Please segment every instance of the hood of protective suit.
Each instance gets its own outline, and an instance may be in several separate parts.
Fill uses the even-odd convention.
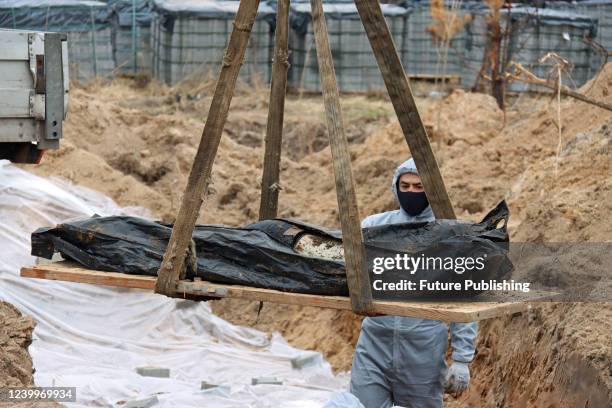
[[[391,188],[395,198],[399,206],[399,200],[398,196],[397,183],[402,174],[408,173],[419,174],[415,163],[412,158],[407,160],[399,166],[395,171],[393,176]],[[408,218],[408,222],[413,222],[428,221],[434,218],[433,212],[429,204],[421,213],[415,216],[410,215],[404,210],[400,207],[400,211]]]

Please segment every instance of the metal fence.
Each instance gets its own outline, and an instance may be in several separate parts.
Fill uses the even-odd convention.
[[[111,74],[115,67],[111,37],[111,12],[106,3],[94,1],[72,0],[2,0],[0,4],[0,28],[66,32],[68,39],[68,48],[71,79],[85,81],[97,76],[105,76]]]
[[[223,1],[219,2],[187,0],[157,0],[153,2],[152,35],[152,55],[153,73],[156,78],[170,84],[174,84],[195,71],[208,71],[212,73],[218,72],[229,37],[238,7],[239,1]],[[273,48],[273,36],[271,32],[274,19],[274,10],[266,4],[261,4],[258,11],[257,18],[253,26],[244,63],[240,72],[241,78],[249,80],[256,76],[265,81],[269,81],[270,77]]]
[[[596,36],[593,38],[598,45],[604,47],[598,51],[598,46],[596,46],[591,54],[591,64],[593,71],[597,70],[607,59],[603,52],[612,51],[612,0],[586,0],[578,3],[574,2],[558,1],[550,1],[545,4],[551,9],[562,10],[587,16],[597,20]]]
[[[435,23],[429,1],[417,2],[409,17],[406,35],[402,42],[403,46],[399,49],[403,65],[408,74],[418,76],[457,76],[461,78],[464,74],[465,46],[467,39],[467,33],[465,29],[460,30],[449,40],[444,41],[444,36],[436,39],[430,32]],[[448,12],[452,14],[456,24],[464,24],[460,22],[465,18],[469,18],[469,14],[463,6],[463,2],[453,1],[445,1]]]
[[[563,73],[562,80],[565,84],[576,86],[584,84],[593,74],[593,68],[591,63],[592,49],[584,40],[594,38],[597,22],[586,16],[582,16],[575,13],[544,9],[545,10],[525,9],[514,13],[513,22],[517,27],[511,38],[511,53],[517,61],[527,65],[537,76],[545,78],[552,74],[552,65],[554,61],[550,59],[544,62],[539,62],[546,54],[552,51],[573,64],[568,71]]]
[[[501,33],[508,33],[508,41],[502,43],[500,51],[501,59],[507,61],[511,60],[521,64],[538,76],[544,78],[551,76],[554,60],[541,61],[551,51],[572,63],[572,67],[561,75],[563,83],[570,85],[582,85],[592,76],[594,70],[591,63],[593,50],[586,40],[595,36],[597,22],[589,17],[566,11],[525,7],[516,7],[510,10],[502,10],[500,18]],[[469,29],[471,37],[468,48],[471,63],[481,64],[487,43],[491,41],[486,22],[488,10],[481,8],[473,11],[474,17]],[[530,89],[529,85],[518,81],[511,83],[508,90],[518,92]],[[473,82],[477,74],[472,65],[471,73]]]
[[[325,3],[323,7],[328,29],[330,46],[339,87],[342,91],[349,92],[368,91],[384,89],[384,84],[369,42],[354,3]],[[301,90],[312,91],[321,91],[313,28],[310,11],[310,3],[296,2],[291,7],[290,60],[291,65],[289,82],[291,86]],[[400,50],[406,37],[409,9],[393,5],[382,5],[382,9],[397,49]]]
[[[116,72],[137,74],[138,73],[151,74],[152,64],[151,41],[151,32],[150,28],[151,18],[151,8],[148,0],[109,0],[108,4],[112,11],[112,30],[113,57],[116,67]]]
[[[119,73],[145,73],[169,84],[174,84],[195,71],[218,73],[239,3],[235,0],[110,0],[106,1],[70,0],[0,0],[0,28],[58,31],[68,32],[72,79],[82,80]],[[511,35],[501,51],[542,76],[548,75],[550,65],[536,63],[546,52],[553,51],[572,62],[573,70],[562,80],[567,84],[580,85],[590,78],[603,61],[602,56],[589,41],[593,40],[608,49],[612,49],[612,0],[589,0],[580,2],[549,1],[543,10],[516,5],[509,11],[504,9],[501,21],[503,31],[508,23]],[[461,78],[461,86],[467,88],[473,86],[490,38],[487,22],[489,10],[482,1],[443,0],[447,11],[462,26],[447,44],[431,34],[440,23],[439,10],[432,10],[428,0],[406,1],[396,4],[383,4],[382,9],[405,70],[410,76],[453,76]],[[368,40],[352,0],[324,0],[324,8],[338,83],[341,91],[371,91],[385,88]],[[290,11],[290,60],[289,83],[292,87],[309,91],[319,91],[320,87],[309,0],[293,0]],[[276,0],[268,0],[261,3],[241,73],[241,79],[269,81],[273,51]],[[519,91],[526,89],[524,85],[513,83],[510,90]]]

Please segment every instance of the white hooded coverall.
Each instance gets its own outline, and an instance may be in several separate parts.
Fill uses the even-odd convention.
[[[366,408],[390,407],[394,405],[398,405],[409,408],[438,408],[443,406],[443,382],[446,371],[445,355],[448,343],[448,327],[444,322],[410,317],[390,316],[364,318],[352,365],[350,390]],[[452,357],[454,361],[468,363],[473,359],[477,332],[477,322],[470,323],[451,323],[451,345],[453,349]],[[362,228],[388,224],[431,221],[435,218],[429,205],[420,215],[412,216],[401,209],[369,216],[362,221]],[[397,182],[402,174],[407,173],[419,174],[413,159],[409,159],[397,168],[393,177],[392,190],[397,200]]]

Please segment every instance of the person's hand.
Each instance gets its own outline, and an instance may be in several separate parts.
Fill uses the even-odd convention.
[[[461,394],[468,387],[470,379],[470,374],[469,367],[467,363],[457,362],[453,362],[447,372],[444,384],[444,389],[454,394],[455,397]]]

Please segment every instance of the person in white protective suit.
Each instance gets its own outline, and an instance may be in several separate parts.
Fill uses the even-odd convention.
[[[466,389],[470,379],[469,364],[474,357],[477,332],[477,322],[467,323],[454,323],[450,325],[453,364],[447,369],[445,358],[448,341],[448,327],[444,322],[410,317],[390,316],[364,318],[352,365],[350,390],[366,408],[390,407],[394,405],[410,408],[442,408],[444,388],[457,394]],[[411,222],[433,221],[435,217],[428,202],[413,159],[409,159],[397,168],[393,177],[392,190],[400,205],[400,209],[372,215],[362,220],[362,227]]]

